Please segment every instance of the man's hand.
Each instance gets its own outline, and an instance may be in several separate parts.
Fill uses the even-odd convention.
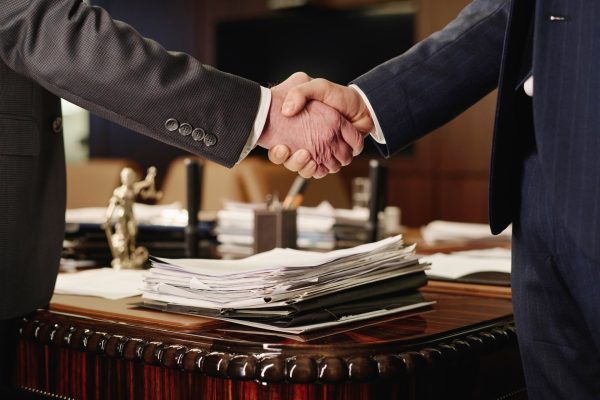
[[[332,107],[338,111],[352,123],[355,128],[365,135],[374,130],[374,124],[368,109],[366,105],[357,91],[351,88],[333,83],[324,79],[318,78],[306,82],[289,89],[282,108],[283,115],[290,117],[295,115],[301,111],[310,100],[316,100],[324,103]]]
[[[306,74],[296,73],[279,85],[272,88],[272,101],[265,127],[257,144],[270,150],[269,157],[275,163],[283,162],[288,169],[299,172],[302,177],[322,177],[329,173],[337,172],[342,166],[350,163],[353,157],[361,152],[363,147],[363,136],[339,112],[324,104],[314,101],[305,102],[304,107],[289,118],[280,113],[285,96],[291,88],[303,83],[307,83],[310,78]],[[288,159],[290,152],[295,152],[293,156]]]
[[[294,82],[302,81],[298,85],[289,89],[282,107],[282,114],[289,117],[296,115],[303,110],[313,99],[324,103],[334,108],[347,118],[362,135],[366,135],[374,130],[374,124],[366,105],[357,91],[353,89],[333,83],[324,79],[312,79],[302,72],[291,75],[302,79],[295,80]],[[268,153],[271,161],[279,164],[285,161],[285,165],[288,169],[301,171],[309,165],[306,153],[298,151],[291,155],[284,149],[276,146]]]

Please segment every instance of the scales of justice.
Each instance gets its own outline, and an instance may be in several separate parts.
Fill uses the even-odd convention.
[[[133,169],[125,168],[120,172],[121,185],[114,190],[109,202],[106,214],[106,219],[103,225],[112,255],[111,266],[116,269],[142,269],[148,259],[149,252],[145,247],[136,245],[138,230],[137,222],[135,218],[133,208],[137,196],[145,200],[156,200],[162,198],[162,192],[156,190],[155,179],[157,171],[155,167],[149,167],[145,179],[136,182],[136,175]]]

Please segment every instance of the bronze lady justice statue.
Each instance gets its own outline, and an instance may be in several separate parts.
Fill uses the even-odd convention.
[[[158,199],[162,196],[162,192],[157,192],[155,187],[156,167],[150,167],[144,180],[135,182],[135,172],[130,168],[124,168],[121,172],[121,185],[114,190],[109,202],[104,227],[113,259],[111,264],[114,269],[131,269],[142,268],[148,258],[148,250],[142,246],[136,247],[137,225],[133,210],[133,206],[137,195],[145,200],[150,199]]]

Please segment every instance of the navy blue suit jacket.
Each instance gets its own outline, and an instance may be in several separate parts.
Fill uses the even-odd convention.
[[[537,0],[534,8],[533,0],[475,0],[445,28],[416,45],[406,53],[375,68],[354,81],[365,93],[375,111],[387,142],[382,151],[387,156],[451,119],[497,86],[499,91],[493,146],[490,189],[490,224],[493,232],[498,233],[515,219],[520,199],[519,187],[523,158],[532,145],[535,131],[535,144],[555,208],[561,214],[570,233],[589,256],[600,259],[600,133],[600,2],[593,0]],[[532,65],[535,79],[533,103],[524,93],[520,84],[525,76],[523,68]],[[528,36],[533,38],[528,47]]]

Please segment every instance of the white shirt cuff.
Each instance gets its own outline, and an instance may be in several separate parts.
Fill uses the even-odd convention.
[[[252,130],[237,162],[238,163],[242,161],[256,146],[258,139],[259,139],[264,128],[269,111],[271,100],[271,90],[261,86],[261,93],[258,111],[253,126]]]
[[[533,97],[534,91],[534,78],[532,74],[524,83],[523,88],[525,92],[529,97]]]
[[[375,131],[370,133],[370,135],[377,143],[382,144],[387,144],[380,125],[376,115],[373,109],[369,100],[363,91],[355,84],[352,84],[348,86],[355,90],[361,97],[363,101],[366,105],[369,111],[370,115],[375,127]]]

